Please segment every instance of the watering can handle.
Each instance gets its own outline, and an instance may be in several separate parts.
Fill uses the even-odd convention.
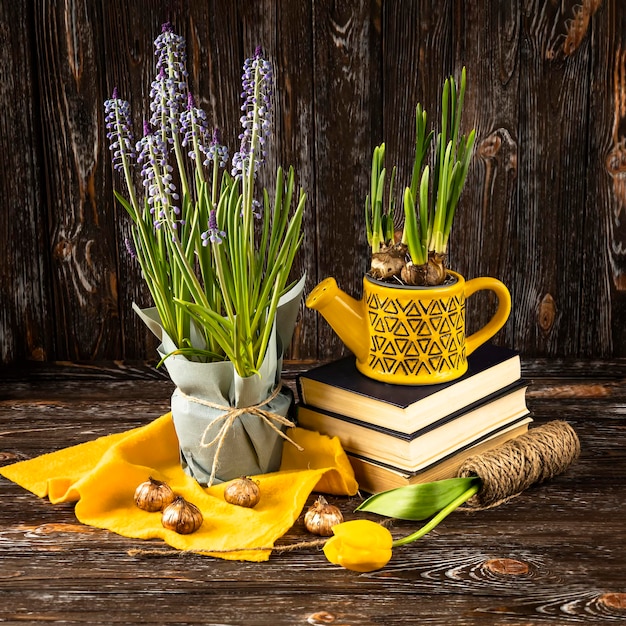
[[[498,307],[495,313],[489,322],[484,326],[473,334],[466,338],[466,354],[469,356],[474,350],[494,336],[505,324],[510,314],[511,308],[511,297],[508,288],[500,281],[494,278],[488,277],[479,277],[470,280],[465,283],[464,295],[466,299],[475,293],[482,290],[489,290],[494,291],[498,299]]]

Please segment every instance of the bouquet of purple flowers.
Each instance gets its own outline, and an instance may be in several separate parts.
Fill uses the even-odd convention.
[[[183,462],[206,483],[216,477],[216,462],[198,460],[202,451],[215,455],[231,439],[241,439],[246,420],[253,430],[279,430],[272,419],[254,414],[254,419],[233,419],[230,409],[256,405],[271,397],[264,411],[274,415],[285,413],[291,399],[281,399],[285,392],[278,390],[283,348],[289,344],[305,280],[288,284],[292,265],[303,236],[301,230],[306,193],[294,194],[294,171],[277,169],[273,199],[266,189],[256,189],[256,175],[266,156],[265,147],[271,128],[273,73],[260,48],[243,65],[240,145],[228,168],[228,149],[221,144],[219,131],[209,128],[205,112],[196,105],[189,87],[184,38],[174,33],[170,24],[165,24],[155,42],[156,76],[150,90],[150,116],[143,124],[143,137],[134,142],[130,106],[115,90],[105,103],[106,123],[114,167],[124,180],[127,193],[113,192],[132,220],[132,239],[126,246],[139,263],[154,302],[155,308],[138,312],[161,341],[159,352],[177,387],[172,402],[175,425],[192,422],[196,431],[194,447],[185,450],[184,435],[179,432]],[[274,462],[280,446],[269,455],[266,442],[254,453],[256,460],[248,467],[225,468],[222,454],[218,479],[227,480],[233,472],[251,474],[267,470],[268,464],[259,457],[273,456]],[[220,418],[199,427],[197,413],[209,413]],[[203,396],[201,380],[210,378],[212,390]],[[136,189],[134,169],[141,168],[141,186]]]

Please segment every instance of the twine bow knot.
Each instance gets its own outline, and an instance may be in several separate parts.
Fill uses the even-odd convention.
[[[200,441],[200,447],[207,448],[217,445],[214,457],[211,472],[207,486],[210,487],[213,483],[219,462],[219,456],[222,450],[226,436],[236,420],[245,414],[254,415],[258,417],[285,440],[296,447],[299,451],[303,451],[302,447],[295,442],[276,426],[274,422],[286,427],[296,427],[293,422],[281,415],[262,408],[276,398],[281,391],[282,385],[278,384],[268,398],[257,404],[245,407],[239,407],[225,406],[186,394],[178,389],[179,394],[190,401],[222,411],[223,414],[215,418],[205,429]],[[209,431],[217,422],[223,422],[216,436],[209,442],[205,441]]]

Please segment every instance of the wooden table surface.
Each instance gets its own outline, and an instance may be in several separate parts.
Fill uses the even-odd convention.
[[[534,380],[527,399],[537,424],[554,419],[565,419],[577,430],[583,450],[579,462],[562,475],[497,508],[476,513],[455,512],[422,540],[395,550],[391,561],[383,570],[361,575],[330,564],[318,548],[275,554],[265,563],[233,562],[172,551],[158,541],[142,542],[78,524],[71,505],[51,505],[0,476],[0,623],[129,624],[296,625],[499,624],[605,624],[626,621],[626,362],[523,361],[524,375]],[[115,363],[84,366],[63,364],[4,374],[0,387],[0,464],[6,464],[146,423],[168,410],[172,384],[145,366]],[[360,498],[332,498],[349,520]],[[307,537],[300,520],[280,543],[289,544]],[[399,538],[418,527],[410,522],[395,522],[390,530]]]

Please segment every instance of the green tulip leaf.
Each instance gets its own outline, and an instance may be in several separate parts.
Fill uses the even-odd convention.
[[[370,512],[393,518],[407,520],[421,520],[426,519],[434,515],[456,500],[472,487],[479,487],[481,482],[479,477],[468,477],[466,478],[455,478],[420,484],[414,484],[378,493],[370,497],[357,507],[356,511]]]

